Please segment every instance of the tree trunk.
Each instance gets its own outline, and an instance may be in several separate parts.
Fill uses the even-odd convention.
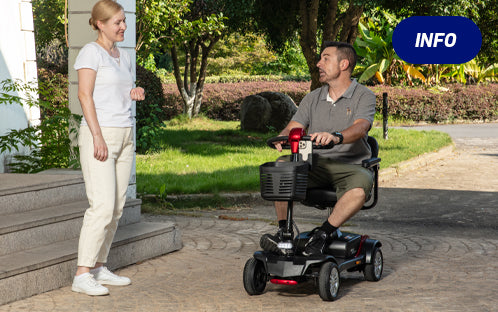
[[[201,52],[201,66],[199,72],[199,76],[197,84],[197,91],[195,100],[194,105],[194,116],[198,116],[201,107],[203,95],[203,91],[205,80],[208,61],[208,57],[214,46],[221,38],[221,36],[216,36],[214,37],[210,37],[206,40],[202,41],[209,41],[209,45],[200,44]]]
[[[363,11],[364,5],[359,6],[354,4],[354,0],[350,0],[349,6],[343,18],[342,25],[342,29],[340,33],[339,40],[345,42],[349,42],[347,43],[353,44],[357,36],[358,24]]]
[[[322,86],[319,80],[319,72],[316,66],[319,55],[319,48],[317,42],[317,34],[319,0],[301,0],[299,3],[299,13],[302,23],[301,32],[300,45],[304,54],[311,77],[311,91]],[[354,4],[355,0],[350,0],[348,9],[343,13],[338,15],[338,0],[329,0],[323,27],[322,42],[338,40],[343,42],[347,42],[353,44],[357,35],[357,28],[359,20],[363,11],[363,6],[358,6]]]
[[[324,22],[324,27],[322,37],[322,42],[325,41],[334,41],[337,35],[337,33],[335,30],[335,21],[337,20],[338,4],[338,0],[329,0],[328,3],[328,8],[326,16]]]
[[[203,96],[203,91],[205,80],[208,61],[208,57],[216,42],[218,42],[221,36],[209,36],[189,42],[185,46],[186,58],[185,62],[183,79],[182,79],[178,60],[177,51],[175,45],[171,49],[171,53],[174,71],[175,80],[183,101],[183,113],[190,119],[199,115]],[[201,51],[201,62],[199,72],[197,72],[197,67],[199,55]],[[209,41],[209,46],[203,43]]]
[[[311,77],[312,80],[310,89],[313,90],[320,87],[318,68],[316,66],[318,51],[317,53],[317,26],[318,22],[317,20],[319,4],[319,0],[301,0],[299,3],[299,15],[300,15],[302,24],[301,31],[300,45],[304,54]]]
[[[173,63],[175,80],[179,91],[183,101],[183,114],[187,116],[190,120],[193,115],[193,110],[196,93],[196,83],[188,83],[188,75],[184,75],[183,81],[180,72],[177,54],[176,47],[172,45],[171,50],[171,54]],[[185,69],[188,70],[189,62],[188,54],[187,56],[185,65]]]

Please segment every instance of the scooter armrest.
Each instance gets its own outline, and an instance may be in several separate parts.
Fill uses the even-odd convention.
[[[381,160],[381,158],[375,157],[373,158],[367,159],[362,161],[362,166],[365,168],[371,168],[379,164]]]

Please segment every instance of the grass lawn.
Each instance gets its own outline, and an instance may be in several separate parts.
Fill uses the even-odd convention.
[[[273,161],[280,155],[277,151],[266,146],[265,140],[278,134],[276,133],[262,134],[258,133],[244,132],[240,130],[240,122],[225,122],[215,121],[203,118],[199,118],[189,122],[180,123],[174,120],[166,124],[158,152],[142,155],[137,155],[137,190],[139,194],[159,194],[163,195],[230,192],[259,191],[259,165],[269,161]],[[448,134],[434,131],[426,131],[389,129],[389,140],[382,139],[382,128],[374,128],[369,133],[378,140],[380,146],[381,168],[386,168],[400,162],[428,152],[433,152],[452,143]]]

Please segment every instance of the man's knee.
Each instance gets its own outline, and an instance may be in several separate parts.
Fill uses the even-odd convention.
[[[344,193],[347,194],[353,198],[358,200],[365,201],[366,199],[366,194],[364,188],[358,187],[359,188],[354,188],[349,190]]]
[[[346,179],[344,184],[340,191],[338,191],[338,196],[341,197],[345,194],[351,192],[351,194],[362,198],[366,201],[369,196],[373,187],[373,176],[366,170],[361,170],[356,172]]]
[[[362,174],[357,174],[356,183],[356,188],[361,189],[362,192],[361,192],[365,199],[369,196],[371,192],[373,187],[374,179],[372,173],[365,169],[365,170],[358,172]]]

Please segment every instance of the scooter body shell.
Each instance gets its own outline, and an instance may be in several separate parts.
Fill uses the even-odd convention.
[[[340,271],[348,270],[353,271],[362,269],[365,264],[371,263],[371,256],[375,247],[380,247],[381,243],[377,241],[358,234],[343,232],[340,237],[333,240],[326,248],[324,254],[315,256],[304,256],[300,254],[304,248],[305,243],[309,240],[310,232],[303,232],[294,241],[296,245],[296,254],[286,255],[279,255],[265,251],[258,251],[254,253],[254,258],[264,263],[267,274],[274,277],[295,279],[315,277],[317,271],[313,268],[319,268],[324,262],[333,262],[337,264]]]

